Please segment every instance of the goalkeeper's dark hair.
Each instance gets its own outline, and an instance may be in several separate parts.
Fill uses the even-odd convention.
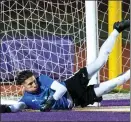
[[[30,77],[32,77],[34,75],[31,71],[27,70],[23,70],[25,71],[20,72],[17,77],[17,84],[22,85],[20,84],[24,83],[24,81]]]

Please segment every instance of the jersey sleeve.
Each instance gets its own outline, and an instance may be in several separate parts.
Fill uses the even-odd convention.
[[[25,102],[24,97],[23,97],[18,101],[21,102]]]
[[[39,81],[43,87],[44,86],[45,86],[50,88],[52,83],[53,83],[54,80],[51,78],[47,76],[42,74],[42,75],[39,76]]]
[[[29,96],[25,96],[21,98],[19,102],[24,102],[26,106],[26,109],[32,109],[39,110],[40,108],[40,103],[41,101],[36,99],[35,97]]]
[[[20,102],[24,102],[26,106],[27,109],[28,107],[26,103],[26,101],[24,97],[24,96],[18,101]]]

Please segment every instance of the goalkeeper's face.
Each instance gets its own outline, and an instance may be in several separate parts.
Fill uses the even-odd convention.
[[[38,88],[38,83],[37,85],[36,78],[33,76],[32,76],[25,80],[24,84],[23,82],[24,89],[25,91],[30,92],[36,92]]]

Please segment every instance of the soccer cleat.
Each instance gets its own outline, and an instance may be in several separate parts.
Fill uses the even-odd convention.
[[[113,29],[116,29],[119,33],[123,31],[125,29],[129,27],[130,27],[130,20],[124,20],[120,22],[119,21],[114,23]]]

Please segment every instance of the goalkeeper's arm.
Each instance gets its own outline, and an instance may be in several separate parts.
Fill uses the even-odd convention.
[[[24,102],[17,102],[17,103],[9,105],[0,105],[0,113],[8,113],[21,111],[26,108],[26,106]]]
[[[10,105],[0,105],[0,113],[10,113],[11,111],[10,107],[8,106]]]
[[[56,81],[54,81],[51,85],[51,87],[50,88],[56,91],[55,92],[52,96],[50,96],[46,102],[46,103],[41,106],[40,111],[44,111],[42,112],[46,111],[50,111],[50,110],[54,104],[55,102],[56,101],[60,99],[67,91],[67,88],[63,85]]]

